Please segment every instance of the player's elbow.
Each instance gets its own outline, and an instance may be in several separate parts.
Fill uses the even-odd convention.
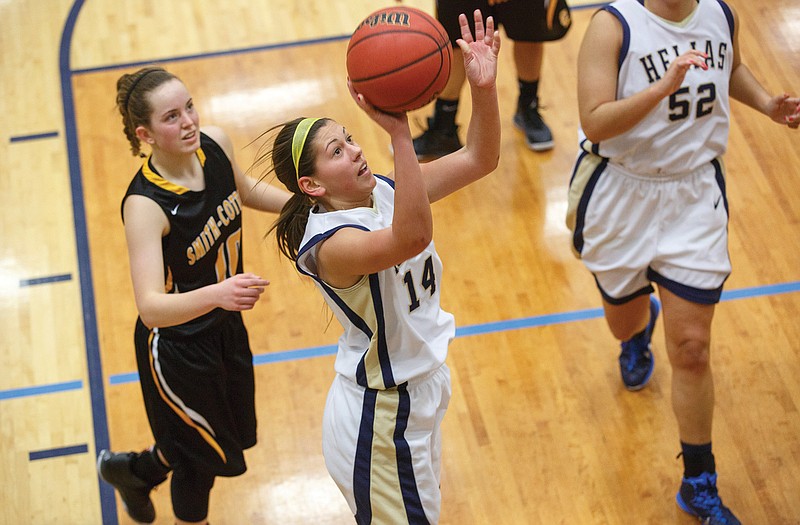
[[[498,155],[484,156],[479,162],[475,164],[473,175],[469,180],[476,181],[487,176],[496,170],[499,163],[499,153]]]
[[[584,134],[588,140],[595,144],[607,138],[603,135],[599,126],[595,125],[590,121],[581,121],[581,128]]]
[[[143,308],[139,308],[139,317],[142,322],[147,328],[151,329],[155,327],[159,326],[159,320],[157,315],[151,314],[148,310]]]
[[[409,251],[416,255],[420,253],[431,243],[432,239],[432,228],[424,232],[421,232],[417,235],[410,239],[409,244]]]
[[[431,227],[424,235],[419,236],[416,243],[415,247],[419,250],[418,253],[426,249],[428,245],[432,242],[433,238],[433,232]]]
[[[158,301],[153,299],[152,297],[136,297],[136,304],[139,317],[143,324],[150,329],[157,327],[165,327],[170,325],[166,323],[163,312],[158,305]]]
[[[425,250],[432,240],[432,228],[425,231],[418,231],[404,239],[402,251],[403,252],[402,259],[406,260],[416,256],[424,250]]]
[[[488,157],[484,162],[484,163],[481,167],[485,175],[487,175],[492,172],[497,168],[499,164],[499,160],[500,156],[498,151],[496,155]]]
[[[470,181],[475,181],[493,172],[499,164],[500,153],[499,143],[497,148],[488,150],[485,148],[475,147],[468,144],[462,149],[468,157],[468,161],[462,169],[464,179]]]

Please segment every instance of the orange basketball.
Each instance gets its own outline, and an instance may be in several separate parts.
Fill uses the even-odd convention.
[[[418,9],[402,6],[394,6],[375,11],[362,21],[351,36],[347,50],[346,63],[348,75],[356,91],[362,94],[370,104],[386,112],[401,112],[415,110],[437,98],[449,79],[452,53],[449,38],[444,28],[434,17]]]

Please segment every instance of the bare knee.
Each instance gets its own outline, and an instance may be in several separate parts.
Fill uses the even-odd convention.
[[[686,337],[674,343],[673,347],[670,352],[670,360],[675,370],[697,375],[703,375],[708,371],[710,363],[710,350],[708,340],[699,339],[699,338]]]

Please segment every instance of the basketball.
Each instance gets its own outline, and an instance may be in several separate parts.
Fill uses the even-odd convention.
[[[346,62],[347,73],[355,90],[363,95],[370,104],[385,112],[398,113],[418,109],[435,99],[446,85],[450,74],[452,53],[448,35],[440,23],[432,16],[418,9],[404,6],[393,6],[375,11],[362,21],[351,36],[347,49]]]

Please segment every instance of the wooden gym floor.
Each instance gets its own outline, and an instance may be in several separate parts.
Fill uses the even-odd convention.
[[[100,448],[141,449],[151,443],[136,376],[131,339],[135,312],[118,205],[138,162],[129,153],[113,103],[116,78],[145,64],[160,63],[180,76],[194,95],[203,123],[226,127],[237,147],[239,164],[247,168],[256,152],[248,143],[270,125],[300,115],[332,117],[348,125],[377,173],[392,167],[386,139],[346,95],[344,57],[348,34],[367,13],[392,2],[259,0],[199,1],[7,0],[0,2],[0,116],[0,314],[2,374],[0,378],[0,524],[130,524],[115,493],[95,475],[95,457]],[[660,324],[653,342],[657,368],[646,390],[630,394],[621,386],[616,365],[617,347],[601,316],[599,298],[590,275],[571,254],[564,219],[567,183],[576,149],[575,61],[578,45],[595,4],[572,1],[574,25],[565,39],[547,46],[541,89],[544,117],[553,129],[557,147],[548,153],[531,153],[511,123],[517,93],[509,40],[504,42],[499,83],[503,127],[501,163],[495,174],[434,206],[436,243],[445,264],[443,302],[460,326],[449,356],[454,394],[444,425],[442,524],[693,524],[673,501],[681,470],[676,428],[669,401],[669,373]],[[800,202],[800,136],[734,102],[729,154],[730,248],[734,269],[715,319],[712,357],[716,382],[715,445],[722,497],[748,525],[800,524]],[[241,477],[216,481],[209,518],[215,524],[348,524],[354,521],[324,467],[320,449],[320,417],[332,374],[333,346],[340,331],[315,289],[278,256],[273,237],[262,238],[273,218],[246,211],[246,268],[273,281],[257,308],[245,315],[256,360],[259,443],[248,455],[249,471]],[[729,1],[740,13],[742,57],[771,91],[800,92],[800,5],[796,0]],[[161,524],[173,523],[167,486],[153,493]],[[417,133],[431,108],[423,108],[411,117]],[[432,0],[404,2],[433,12]]]

